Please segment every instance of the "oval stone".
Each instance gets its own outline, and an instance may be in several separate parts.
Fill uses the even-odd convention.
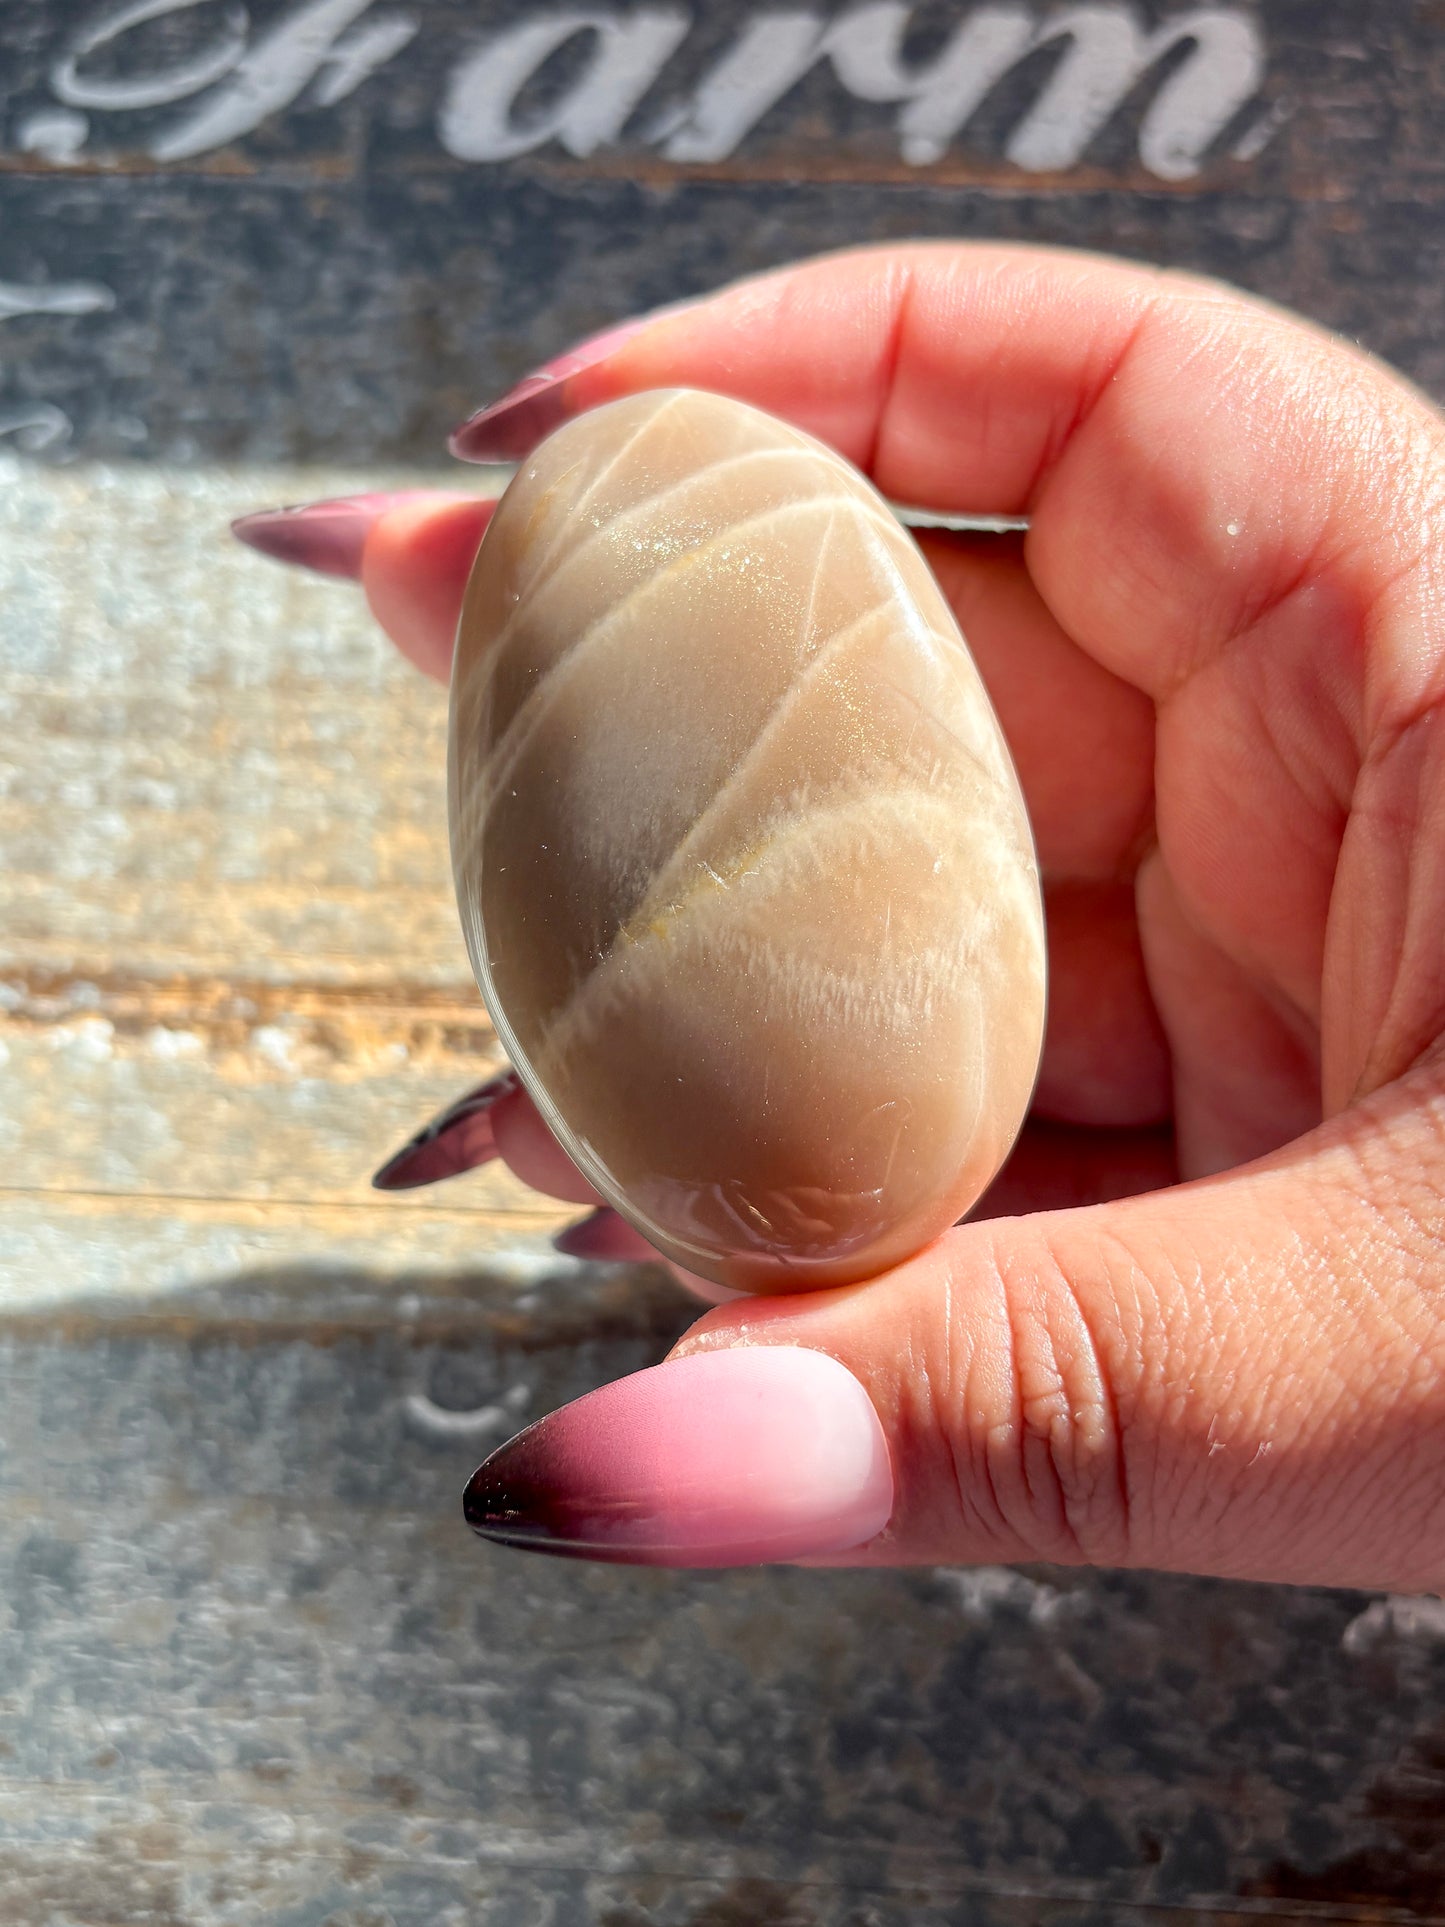
[[[839,456],[795,429],[731,399],[680,389],[624,399],[566,424],[521,465],[486,532],[465,597],[453,673],[449,774],[452,856],[463,925],[475,973],[504,1046],[551,1129],[596,1189],[662,1252],[692,1272],[739,1289],[778,1291],[858,1281],[912,1256],[970,1208],[1007,1156],[1030,1101],[1044,1029],[1045,953],[1038,869],[1015,771],[981,680],[930,570],[879,494]]]

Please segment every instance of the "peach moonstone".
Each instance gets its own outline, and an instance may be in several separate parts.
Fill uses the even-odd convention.
[[[856,1282],[913,1255],[971,1207],[1005,1159],[1030,1101],[1044,1024],[1045,954],[1039,878],[1021,793],[998,723],[955,621],[916,546],[872,487],[836,454],[795,429],[728,398],[679,389],[621,400],[566,424],[521,465],[487,530],[464,601],[452,680],[450,810],[454,873],[470,959],[503,1044],[550,1128],[597,1190],[667,1257],[726,1286],[773,1291]]]

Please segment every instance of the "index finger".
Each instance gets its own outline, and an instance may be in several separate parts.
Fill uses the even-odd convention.
[[[1057,442],[1056,425],[1079,414],[1079,397],[1098,391],[1155,294],[1159,275],[1120,262],[1058,250],[970,244],[918,244],[871,248],[826,256],[723,289],[707,299],[618,327],[547,365],[462,426],[452,438],[452,451],[467,460],[518,460],[565,419],[625,394],[666,386],[695,386],[733,395],[813,433],[870,475],[885,494],[945,513],[1018,515],[1027,512],[1040,456]]]
[[[1030,569],[1060,621],[1109,667],[1157,696],[1219,648],[1323,556],[1363,555],[1373,588],[1417,554],[1418,502],[1380,499],[1380,446],[1439,436],[1433,410],[1397,375],[1322,330],[1209,280],[1072,251],[985,243],[935,243],[865,249],[817,258],[615,330],[544,368],[457,430],[452,448],[468,460],[517,460],[568,417],[649,387],[693,386],[733,395],[812,432],[866,471],[886,496],[952,515],[1030,517]],[[1322,413],[1320,363],[1333,414]]]
[[[1178,898],[1207,942],[1317,1027],[1325,1014],[1327,1109],[1406,1064],[1437,1018],[1434,884],[1414,889],[1396,825],[1410,820],[1414,724],[1445,709],[1445,655],[1438,618],[1445,601],[1445,433],[1435,412],[1401,377],[1317,328],[1214,283],[1067,251],[987,244],[939,244],[863,250],[804,263],[642,322],[553,364],[465,426],[453,445],[467,457],[517,455],[568,416],[636,390],[683,385],[727,393],[794,421],[866,469],[886,495],[950,513],[1027,515],[1027,570],[1057,623],[1093,659],[1157,705],[1156,827]],[[1341,849],[1352,803],[1364,827]]]

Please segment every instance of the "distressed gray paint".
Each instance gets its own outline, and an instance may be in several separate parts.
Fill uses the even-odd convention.
[[[362,0],[284,0],[240,17],[212,0],[172,0],[162,16],[117,30],[137,9],[9,0],[0,83],[0,281],[23,286],[80,280],[110,291],[110,308],[5,318],[0,336],[0,404],[16,423],[39,407],[62,411],[66,427],[17,429],[59,453],[435,459],[452,420],[546,354],[613,318],[828,245],[909,235],[1005,236],[1095,247],[1216,272],[1359,336],[1436,391],[1445,391],[1445,163],[1438,144],[1445,17],[1436,1],[1266,0],[1255,6],[1134,11],[1126,6],[926,5],[525,8],[434,0],[402,10]],[[560,15],[600,23],[569,41],[539,92],[524,76]],[[766,45],[774,81],[803,76],[770,107],[751,55]],[[1199,44],[1177,37],[1183,20],[1203,22]]]
[[[490,1412],[520,1386],[536,1411],[658,1357],[683,1320],[675,1294],[645,1274],[579,1277],[569,1267],[534,1289],[524,1314],[507,1279],[289,1272],[222,1277],[158,1308],[97,1307],[9,1320],[0,1336],[0,1596],[6,1621],[0,1769],[0,1919],[218,1927],[263,1920],[298,1927],[531,1927],[729,1927],[1156,1922],[1443,1918],[1442,1634],[1347,1596],[1055,1571],[674,1575],[516,1559],[459,1531],[454,1496],[477,1447],[429,1412]]]
[[[140,712],[162,654],[208,728],[217,677],[249,755],[283,759],[278,720],[302,710],[373,756],[385,715],[393,764],[431,739],[399,690],[379,687],[365,634],[326,589],[223,556],[223,518],[298,479],[101,472],[4,489],[5,714],[17,744],[5,939],[34,977],[7,1065],[11,1178],[0,1243],[0,1927],[649,1927],[1218,1927],[1262,1919],[1445,1920],[1445,1617],[1430,1603],[1054,1572],[673,1576],[521,1561],[469,1541],[455,1499],[473,1457],[513,1424],[660,1354],[686,1314],[656,1278],[547,1269],[538,1224],[481,1179],[459,1209],[382,1218],[353,1200],[355,1145],[460,1086],[436,1034],[479,1049],[451,959],[443,860],[381,904],[341,887],[300,908],[319,846],[341,886],[366,873],[365,796],[341,768],[334,850],[305,809],[226,823],[193,861],[137,784],[176,781],[194,839],[220,774],[180,735],[162,757]],[[1445,393],[1445,162],[1439,143],[1445,13],[1437,1],[1272,0],[1249,10],[1267,55],[1258,91],[1185,177],[1151,171],[1141,139],[1157,89],[1145,83],[1058,174],[1031,174],[1016,149],[1057,56],[1010,69],[936,159],[920,164],[950,102],[815,67],[720,158],[690,159],[722,110],[701,91],[743,33],[796,8],[695,4],[666,74],[612,139],[602,112],[504,163],[457,160],[439,132],[449,87],[478,38],[541,11],[462,0],[329,8],[345,44],[286,102],[286,62],[269,67],[272,107],[230,146],[183,153],[243,61],[302,11],[258,0],[243,34],[218,4],[157,18],[125,51],[81,43],[117,6],[6,0],[0,25],[0,436],[44,455],[349,459],[308,482],[350,488],[395,460],[435,459],[449,423],[539,357],[611,318],[800,253],[859,238],[962,233],[1070,242],[1212,269],[1360,336]],[[386,972],[401,909],[417,975],[347,1042],[347,985]],[[208,923],[172,903],[181,861],[232,880]],[[88,754],[96,833],[83,840],[52,751]],[[979,8],[919,7],[915,74]],[[98,870],[34,894],[59,828]],[[210,1146],[189,1201],[157,1120]],[[207,984],[246,954],[264,978],[217,1012]],[[362,1079],[352,1058],[401,1038],[412,1062]],[[105,106],[96,86],[148,75],[150,106]],[[332,679],[335,708],[292,674],[287,648]],[[67,733],[81,711],[122,717],[102,740]],[[170,1058],[211,1023],[210,1057]],[[296,984],[319,952],[338,982]],[[267,1252],[269,1270],[235,1271],[235,1251]]]

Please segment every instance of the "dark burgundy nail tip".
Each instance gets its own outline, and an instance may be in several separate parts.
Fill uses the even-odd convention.
[[[463,1510],[467,1525],[480,1534],[546,1538],[550,1536],[547,1526],[527,1506],[524,1500],[513,1496],[494,1468],[494,1460],[507,1454],[509,1448],[504,1446],[472,1474],[463,1494]]]
[[[596,1247],[595,1228],[599,1213],[595,1212],[588,1217],[565,1227],[554,1235],[551,1240],[552,1246],[559,1254],[585,1261],[601,1255]]]
[[[595,1564],[632,1565],[647,1565],[659,1563],[643,1554],[600,1543],[553,1538],[520,1530],[497,1531],[474,1525],[472,1529],[479,1539],[507,1550]]]
[[[691,300],[683,300],[616,324],[592,336],[520,380],[499,399],[475,413],[454,432],[448,443],[452,453],[460,459],[478,462],[520,461],[562,422],[578,411],[573,380],[608,360],[619,348],[656,322],[693,306]]]
[[[476,413],[450,436],[449,447],[455,457],[472,462],[504,462],[521,460],[566,419],[570,412],[567,378],[543,375],[526,378],[496,402]]]
[[[372,1175],[371,1186],[380,1191],[400,1191],[425,1187],[485,1166],[500,1155],[489,1127],[476,1120],[468,1133],[465,1144],[456,1143],[407,1146]]]
[[[345,526],[329,526],[303,520],[301,511],[283,511],[242,518],[231,525],[231,533],[242,543],[270,559],[334,578],[354,580],[359,570],[367,524],[358,529],[354,518]],[[291,517],[287,520],[277,519],[281,515]]]
[[[479,1535],[507,1543],[546,1544],[568,1536],[556,1530],[555,1501],[548,1489],[548,1438],[543,1436],[546,1419],[535,1422],[490,1454],[470,1477],[463,1495],[463,1513],[467,1524]]]
[[[371,1180],[374,1189],[389,1191],[417,1188],[448,1179],[491,1162],[499,1155],[490,1114],[498,1102],[522,1087],[516,1073],[510,1069],[487,1081],[441,1112],[380,1167]]]
[[[547,1475],[545,1443],[538,1435],[547,1424],[543,1419],[500,1448],[474,1472],[463,1493],[463,1517],[477,1537],[508,1549],[596,1563],[649,1564],[646,1549],[612,1543],[588,1529],[587,1522],[561,1502]],[[540,1457],[545,1462],[533,1465],[528,1462]]]

